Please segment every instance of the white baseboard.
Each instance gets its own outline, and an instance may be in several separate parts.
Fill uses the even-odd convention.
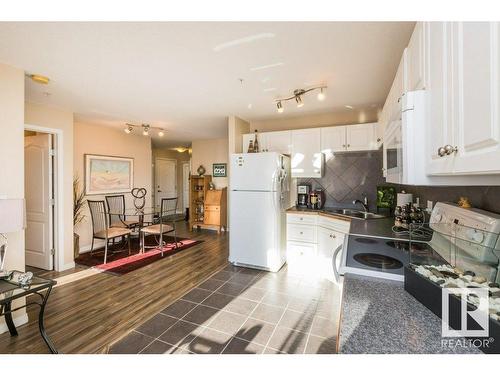
[[[75,262],[73,261],[68,263],[67,263],[62,266],[62,268],[57,271],[59,272],[63,271],[74,268],[75,266]]]
[[[105,246],[105,242],[100,240],[96,240],[94,243],[94,249],[98,249]],[[90,252],[91,248],[91,247],[90,243],[89,245],[81,247],[80,248],[79,252],[80,254]]]
[[[28,323],[28,317],[27,313],[23,313],[23,314],[17,317],[13,318],[14,324],[17,328],[18,327],[27,323]],[[0,334],[1,334],[8,331],[7,323],[3,322],[1,323],[0,324]]]

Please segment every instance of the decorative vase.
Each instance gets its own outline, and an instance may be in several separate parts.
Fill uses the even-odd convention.
[[[79,246],[79,240],[80,236],[78,234],[74,233],[74,259],[78,258],[79,254],[80,247]]]
[[[204,167],[201,165],[200,165],[197,170],[197,172],[199,176],[203,176],[204,175],[206,171]]]

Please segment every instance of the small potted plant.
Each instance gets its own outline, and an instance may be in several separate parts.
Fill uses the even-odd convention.
[[[73,218],[74,230],[77,225],[83,221],[85,217],[84,213],[84,209],[85,197],[83,189],[80,189],[78,176],[75,176],[73,183]],[[74,258],[77,258],[79,255],[79,235],[74,231]]]

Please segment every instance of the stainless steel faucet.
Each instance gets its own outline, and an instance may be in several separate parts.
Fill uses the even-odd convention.
[[[353,205],[360,204],[363,206],[365,212],[367,212],[369,211],[368,204],[368,200],[366,196],[365,195],[363,201],[357,199],[353,201]]]

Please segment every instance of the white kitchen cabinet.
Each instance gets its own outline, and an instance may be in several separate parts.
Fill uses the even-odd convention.
[[[323,176],[324,164],[324,155],[320,152],[321,148],[321,143],[320,128],[315,128],[311,129],[292,130],[292,148],[291,171],[292,177],[320,178]]]
[[[346,129],[346,151],[361,151],[376,150],[378,149],[376,130],[377,123],[368,123],[366,124],[350,125],[345,127]]]
[[[417,22],[407,48],[407,57],[406,55],[407,63],[406,65],[407,69],[407,91],[411,91],[423,89],[425,88],[425,57],[424,38],[425,40],[424,32],[425,30],[423,22]]]
[[[328,160],[332,157],[334,152],[339,152],[346,151],[346,126],[332,126],[330,127],[325,127],[320,129],[321,139],[321,152],[325,154],[326,159]]]
[[[483,22],[463,22],[435,23],[425,23],[427,35],[427,50],[429,57],[426,68],[428,85],[427,151],[428,157],[428,173],[432,175],[443,175],[458,176],[500,174],[500,123],[498,114],[500,110],[500,44],[499,23]],[[439,148],[448,146],[449,152],[439,156]]]
[[[261,149],[262,151],[277,152],[288,155],[290,155],[292,146],[291,131],[276,131],[272,132],[259,133],[262,139],[263,145]]]

